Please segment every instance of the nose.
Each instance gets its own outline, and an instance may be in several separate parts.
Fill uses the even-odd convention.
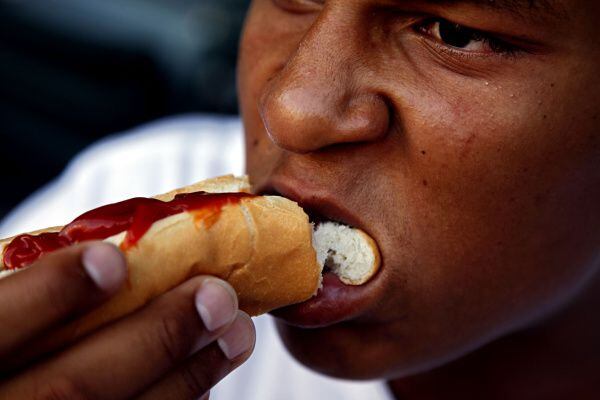
[[[316,20],[290,57],[283,68],[275,72],[263,90],[259,104],[260,113],[269,137],[278,146],[291,152],[302,153],[314,152],[330,145],[349,143],[371,142],[379,140],[385,136],[389,128],[390,112],[385,99],[368,81],[369,74],[359,56],[363,47],[358,38],[347,37],[348,30],[335,25],[339,18],[322,15]]]

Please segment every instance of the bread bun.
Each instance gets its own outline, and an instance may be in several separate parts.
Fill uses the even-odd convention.
[[[313,245],[316,250],[317,258],[320,265],[336,274],[342,282],[348,285],[361,285],[365,283],[375,275],[379,268],[381,260],[377,245],[372,238],[360,229],[353,228],[333,222],[324,222],[316,225],[313,234]]]
[[[205,274],[213,275],[228,281],[238,293],[240,308],[251,315],[258,315],[279,307],[303,301],[316,294],[321,282],[321,268],[317,262],[315,251],[311,245],[312,227],[305,212],[293,201],[276,196],[243,197],[239,203],[224,206],[215,221],[208,225],[193,212],[179,213],[155,222],[134,247],[124,252],[128,267],[128,281],[114,297],[91,313],[59,330],[55,338],[46,338],[51,342],[61,342],[79,337],[105,323],[117,319],[138,309],[154,298],[176,286],[192,276]],[[165,194],[157,198],[170,201],[177,193],[204,190],[227,192],[231,190],[248,190],[248,185],[233,177],[221,177]],[[121,244],[125,236],[124,231],[105,240],[116,245]]]
[[[240,202],[223,206],[217,217],[211,216],[210,222],[200,210],[179,213],[154,222],[134,246],[124,251],[128,268],[128,283],[106,303],[80,319],[64,327],[44,341],[57,344],[77,338],[104,324],[133,312],[157,297],[195,275],[212,275],[228,281],[237,292],[241,309],[252,315],[258,315],[280,307],[304,301],[316,294],[321,284],[323,265],[337,274],[344,283],[352,285],[364,284],[376,273],[380,263],[379,251],[374,241],[362,231],[332,222],[327,222],[317,225],[314,231],[306,213],[294,201],[278,196],[254,196],[241,198]],[[226,192],[251,192],[247,177],[237,178],[230,175],[204,181],[154,197],[163,201],[171,201],[177,194],[202,191],[215,193]],[[104,240],[119,246],[123,244],[127,232],[122,232]],[[60,226],[31,233],[59,232]],[[0,252],[11,242],[10,238],[0,242]],[[14,272],[5,270],[0,261],[0,275]]]

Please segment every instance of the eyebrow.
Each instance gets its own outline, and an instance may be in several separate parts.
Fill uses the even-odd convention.
[[[551,17],[556,18],[565,16],[564,9],[560,4],[558,0],[425,0],[427,3],[443,5],[460,4],[471,4],[482,7],[496,9],[520,16],[527,16]]]

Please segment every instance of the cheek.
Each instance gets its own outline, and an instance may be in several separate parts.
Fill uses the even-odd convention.
[[[249,116],[251,117],[257,115],[257,104],[258,94],[267,77],[266,76],[264,63],[265,57],[268,53],[267,46],[269,42],[267,37],[265,37],[261,24],[261,15],[258,2],[254,2],[248,13],[240,42],[238,62],[238,94],[241,112],[244,120]]]
[[[365,206],[360,210],[373,224],[372,231],[383,251],[386,294],[376,310],[363,321],[385,325],[385,333],[377,335],[369,328],[370,341],[355,332],[353,346],[341,347],[331,343],[329,348],[338,352],[338,359],[353,356],[356,348],[367,349],[381,360],[378,367],[404,372],[424,365],[428,368],[461,355],[509,331],[532,321],[564,302],[577,291],[592,269],[590,261],[598,253],[596,239],[600,235],[597,209],[600,199],[598,176],[588,144],[595,125],[583,115],[577,123],[566,116],[574,113],[556,105],[573,94],[566,90],[550,94],[530,90],[502,92],[499,88],[490,87],[470,95],[456,95],[452,102],[438,93],[429,96],[421,90],[418,96],[404,98],[403,130],[392,135],[379,145],[363,149],[363,157],[370,160],[368,166],[347,160],[352,166],[370,173],[363,192],[357,189],[348,197]],[[297,348],[297,355],[308,348]],[[541,105],[538,97],[546,99]]]
[[[293,18],[274,7],[270,1],[258,0],[253,3],[248,15],[240,44],[238,64],[238,95],[241,114],[245,131],[247,170],[253,181],[257,181],[261,175],[265,175],[280,153],[276,146],[267,137],[258,108],[260,98],[265,88],[269,83],[285,65],[293,53],[310,21]]]
[[[260,27],[260,19],[255,10],[255,5],[251,10],[246,22],[246,26],[240,44],[238,66],[238,92],[239,104],[245,133],[246,149],[246,169],[252,180],[255,181],[255,175],[261,175],[261,166],[267,162],[264,151],[268,141],[264,130],[258,108],[258,102],[262,88],[267,82],[269,78],[269,69],[265,62],[268,52],[267,46],[269,41]]]
[[[259,0],[254,2],[247,16],[240,44],[238,66],[238,75],[239,93],[242,106],[251,105],[256,109],[256,104],[267,82],[273,78],[285,65],[292,56],[302,37],[311,24],[311,19],[295,17],[274,7],[271,1]]]
[[[411,98],[413,114],[406,114],[404,140],[406,159],[402,185],[408,210],[404,217],[410,230],[410,252],[419,267],[411,277],[417,301],[442,326],[445,319],[450,325],[460,319],[464,327],[472,326],[472,332],[496,334],[537,317],[571,295],[587,274],[589,257],[594,251],[593,239],[598,233],[595,223],[594,203],[598,198],[592,187],[593,169],[583,156],[591,127],[585,123],[576,124],[568,117],[572,112],[556,105],[573,93],[551,93],[540,87],[521,90],[483,85],[467,94],[455,89],[451,102],[448,96],[423,96]],[[418,291],[435,294],[425,299],[418,295]]]

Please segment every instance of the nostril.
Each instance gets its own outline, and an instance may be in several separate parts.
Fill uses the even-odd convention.
[[[365,94],[365,95],[353,99],[347,109],[340,125],[340,130],[345,133],[347,142],[359,142],[374,141],[379,139],[386,135],[390,128],[391,115],[390,114],[390,108],[384,98],[378,95]]]

